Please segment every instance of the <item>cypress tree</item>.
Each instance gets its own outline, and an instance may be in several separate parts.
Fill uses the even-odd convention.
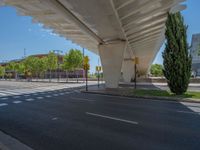
[[[186,92],[187,90],[191,74],[191,56],[188,51],[187,36],[187,27],[188,26],[184,25],[184,20],[180,12],[178,13],[172,14],[168,14],[168,18],[166,22],[166,29],[165,34],[166,40],[165,49],[163,53],[163,64],[164,68],[163,71],[165,77],[166,77],[168,85],[172,93],[175,93],[176,95],[180,95]]]

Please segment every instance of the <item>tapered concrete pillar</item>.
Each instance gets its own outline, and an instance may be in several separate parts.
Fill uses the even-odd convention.
[[[131,82],[131,78],[133,77],[135,71],[134,70],[134,64],[133,60],[124,60],[123,62],[122,69],[124,82],[129,83]]]
[[[106,88],[117,88],[118,86],[119,81],[121,73],[122,64],[124,57],[124,52],[127,46],[127,42],[125,41],[117,41],[107,44],[99,45],[99,54],[100,56],[103,69],[104,77]]]

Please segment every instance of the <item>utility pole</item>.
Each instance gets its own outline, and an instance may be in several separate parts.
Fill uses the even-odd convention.
[[[26,48],[24,48],[24,58],[26,58]]]
[[[137,64],[139,64],[139,58],[137,57],[135,57],[134,61],[135,67],[134,71],[135,69],[135,85],[134,86],[136,90],[137,75]]]
[[[85,50],[86,49],[82,48],[83,60],[83,81],[84,83],[84,78],[86,74],[85,75],[84,64],[84,60]]]
[[[58,67],[56,72],[57,76],[57,79],[59,83],[60,77],[60,66],[59,57],[60,53],[64,53],[63,52],[62,50],[53,50],[53,52],[57,54],[57,65]]]

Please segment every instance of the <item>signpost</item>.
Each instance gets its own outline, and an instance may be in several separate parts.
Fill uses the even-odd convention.
[[[134,60],[135,68],[135,85],[134,86],[136,90],[136,83],[137,79],[136,81],[137,75],[137,64],[139,64],[139,58],[137,57],[136,56]]]
[[[89,57],[88,56],[84,56],[83,63],[83,67],[85,71],[86,83],[86,91],[88,91],[88,71],[90,68],[89,61]]]
[[[96,66],[96,70],[98,78],[98,89],[99,87],[100,75],[101,74],[99,74],[102,69],[101,66]]]

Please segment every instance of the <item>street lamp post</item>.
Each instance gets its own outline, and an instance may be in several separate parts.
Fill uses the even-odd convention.
[[[53,50],[53,52],[57,54],[57,60],[58,58],[57,63],[57,67],[58,67],[56,72],[58,83],[60,79],[60,66],[59,57],[60,53],[64,53],[63,52],[62,50]]]

